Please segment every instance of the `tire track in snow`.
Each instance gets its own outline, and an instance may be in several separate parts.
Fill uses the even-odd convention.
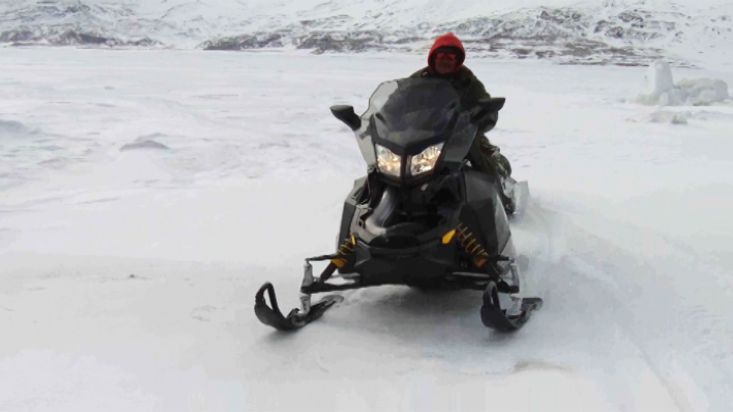
[[[698,257],[681,248],[678,243],[653,233],[617,222],[604,222],[602,218],[563,214],[540,208],[537,212],[539,219],[537,226],[544,226],[549,236],[548,251],[556,241],[568,245],[556,274],[572,284],[579,297],[584,294],[597,295],[617,314],[611,317],[615,325],[638,349],[644,360],[680,410],[720,409],[725,407],[726,394],[723,389],[733,376],[730,356],[720,344],[733,341],[733,337],[723,315],[714,313],[713,308],[725,304],[727,296],[696,287],[700,278],[689,279],[688,271],[700,266]],[[616,245],[619,233],[628,243],[626,249],[643,243],[637,251],[624,249]],[[668,249],[667,259],[647,254],[649,250],[659,250]],[[545,287],[552,295],[558,286],[546,279]],[[613,226],[607,239],[602,230],[589,231],[587,227],[601,229]],[[563,233],[553,233],[553,227],[562,227]],[[713,273],[707,272],[715,280]]]
[[[523,228],[535,236],[542,234],[543,240],[540,249],[536,243],[532,259],[539,263],[533,270],[539,292],[546,300],[542,321],[553,324],[562,318],[567,323],[580,324],[589,329],[568,331],[594,337],[599,341],[614,342],[609,348],[586,347],[578,350],[586,349],[591,357],[596,357],[593,352],[597,351],[611,356],[611,364],[627,356],[630,350],[654,376],[668,398],[673,401],[677,410],[683,410],[668,383],[654,366],[652,360],[618,318],[602,308],[622,308],[624,303],[616,297],[620,291],[605,271],[587,262],[591,257],[588,252],[576,250],[573,243],[579,232],[578,228],[555,212],[544,208],[535,202],[522,223]],[[601,387],[606,387],[611,403],[621,406],[621,410],[636,409],[634,395],[629,395],[627,388],[620,387],[614,376],[590,372]],[[574,364],[575,368],[605,369],[606,359],[593,360],[594,365]],[[574,363],[578,361],[565,360]]]

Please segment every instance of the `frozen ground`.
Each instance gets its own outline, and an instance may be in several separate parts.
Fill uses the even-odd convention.
[[[633,103],[643,87],[644,68],[558,66],[534,62],[467,61],[494,94],[509,98],[498,127],[490,136],[513,162],[516,177],[529,180],[534,199],[527,216],[513,225],[518,249],[531,258],[530,289],[545,298],[545,307],[516,335],[498,335],[484,329],[477,315],[481,297],[474,293],[426,293],[394,286],[347,293],[346,303],[298,334],[282,335],[259,325],[252,311],[254,290],[265,280],[273,280],[286,307],[296,303],[302,258],[332,250],[343,197],[364,166],[349,132],[327,112],[329,104],[348,102],[360,110],[379,81],[409,74],[424,63],[414,56],[318,56],[289,54],[49,49],[3,49],[0,61],[0,305],[0,411],[285,410],[518,410],[725,411],[733,401],[733,231],[733,139],[733,103],[704,107],[654,108]],[[676,70],[675,77],[714,77],[733,83],[733,73]],[[664,122],[683,115],[687,124]]]

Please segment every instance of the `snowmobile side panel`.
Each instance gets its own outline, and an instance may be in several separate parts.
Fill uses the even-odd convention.
[[[510,230],[508,220],[498,192],[497,182],[490,176],[479,171],[467,170],[465,174],[465,195],[466,203],[461,214],[461,221],[476,232],[481,238],[486,249],[492,256],[500,255],[510,240]]]
[[[345,199],[343,208],[340,228],[337,240],[337,247],[340,242],[349,237],[352,233],[351,227],[357,205],[359,204],[366,185],[367,178],[366,176],[355,180],[352,190]]]

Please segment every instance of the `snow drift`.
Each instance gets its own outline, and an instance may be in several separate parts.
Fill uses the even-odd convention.
[[[727,83],[721,79],[700,78],[696,79],[684,79],[675,84],[670,65],[663,61],[657,61],[650,66],[647,76],[648,91],[637,98],[638,103],[650,105],[671,106],[691,105],[696,106],[710,105],[724,101],[730,97]]]

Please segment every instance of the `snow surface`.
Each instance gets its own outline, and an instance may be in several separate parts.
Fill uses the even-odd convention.
[[[526,217],[512,224],[518,250],[530,258],[528,292],[544,297],[546,306],[518,333],[506,336],[485,330],[478,317],[480,295],[473,292],[429,293],[396,286],[345,293],[346,301],[316,323],[295,334],[280,334],[259,324],[252,311],[254,291],[266,280],[274,281],[284,307],[296,304],[303,258],[332,250],[343,198],[365,167],[350,132],[327,112],[331,103],[350,103],[362,111],[371,92],[381,80],[408,75],[423,63],[421,57],[393,55],[326,55],[146,50],[128,51],[11,48],[0,51],[0,303],[0,409],[4,411],[361,410],[726,411],[733,402],[733,219],[729,218],[733,202],[733,104],[729,101],[706,107],[684,106],[664,109],[685,116],[687,125],[652,122],[656,109],[630,101],[643,87],[645,68],[574,66],[472,59],[466,62],[494,95],[508,97],[497,128],[489,136],[512,161],[515,176],[529,181],[533,199]],[[733,83],[733,73],[679,70],[680,76],[720,78]]]

